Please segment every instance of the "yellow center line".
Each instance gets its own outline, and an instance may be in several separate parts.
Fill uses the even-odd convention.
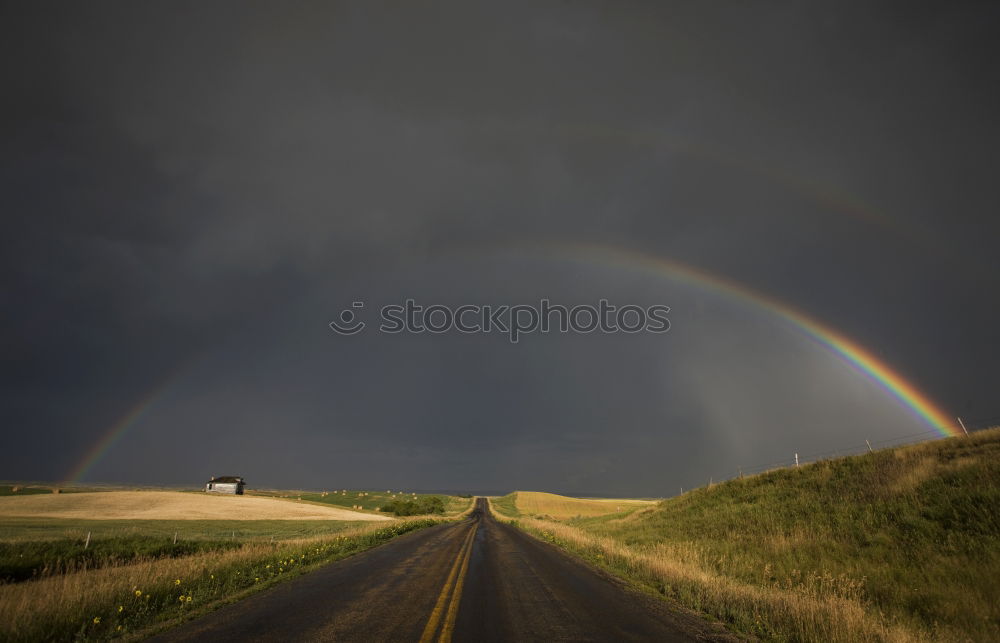
[[[478,521],[472,529],[472,536],[464,555],[462,564],[451,600],[444,625],[443,625],[441,634],[438,640],[439,643],[450,643],[458,610],[470,557],[475,534],[478,528]]]
[[[457,556],[430,616],[420,639],[420,643],[428,643],[433,640],[433,637],[445,608],[449,593],[462,562],[467,548],[471,551],[471,546],[472,538],[475,532],[475,526],[465,538]]]

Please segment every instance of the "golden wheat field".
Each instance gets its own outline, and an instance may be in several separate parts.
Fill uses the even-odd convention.
[[[516,495],[516,507],[520,513],[530,515],[546,515],[555,518],[568,518],[578,516],[598,516],[621,512],[640,507],[653,505],[657,501],[624,499],[584,499],[568,497],[544,492],[530,492],[518,491]]]
[[[394,520],[389,517],[337,508],[273,498],[164,491],[109,491],[105,492],[0,497],[0,518],[29,517],[80,519],[235,520],[318,520],[381,521]]]

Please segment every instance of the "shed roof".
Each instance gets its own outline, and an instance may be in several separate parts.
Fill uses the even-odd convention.
[[[208,483],[244,483],[243,478],[238,476],[220,476],[218,477],[213,477]]]

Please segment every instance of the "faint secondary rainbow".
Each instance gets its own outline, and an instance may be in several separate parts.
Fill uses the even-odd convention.
[[[716,292],[737,300],[754,305],[782,318],[813,339],[831,350],[875,382],[897,399],[912,413],[943,436],[957,436],[963,433],[950,415],[924,393],[861,345],[835,330],[775,298],[758,292],[737,282],[677,261],[637,251],[598,245],[558,245],[545,247],[544,252],[550,256],[635,270],[639,269],[683,283]]]
[[[638,251],[598,245],[560,245],[541,247],[544,255],[592,264],[608,265],[630,270],[642,270],[699,288],[710,290],[763,309],[781,318],[829,349],[867,376],[898,400],[911,412],[943,436],[961,436],[962,431],[947,413],[928,396],[861,345],[835,330],[775,298],[756,291],[737,282],[684,263]],[[68,483],[79,481],[145,414],[167,392],[179,371],[175,371],[136,403],[91,447],[64,479]]]
[[[751,158],[740,155],[733,149],[713,145],[706,141],[655,128],[623,127],[599,123],[571,122],[561,123],[547,131],[548,136],[559,136],[572,140],[587,140],[597,143],[604,141],[640,148],[664,147],[692,158],[696,158],[718,167],[728,168],[757,179],[761,179],[816,203],[832,213],[849,217],[865,224],[880,228],[895,236],[902,236],[926,245],[931,243],[932,237],[923,233],[912,223],[903,226],[900,221],[874,205],[863,200],[834,184],[821,182],[801,176],[788,169],[766,162],[761,158]],[[536,132],[535,136],[544,136],[544,132]]]
[[[736,171],[755,180],[762,180],[773,186],[811,202],[833,215],[846,217],[879,230],[890,238],[902,240],[933,257],[946,257],[953,263],[984,273],[984,262],[974,253],[959,253],[949,246],[937,242],[937,237],[931,229],[910,217],[893,216],[884,209],[833,182],[817,180],[768,161],[763,157],[750,157],[739,154],[735,149],[712,144],[707,141],[689,137],[667,129],[637,126],[624,127],[605,123],[571,121],[559,123],[550,128],[529,130],[531,135],[543,141],[546,136],[595,144],[607,143],[638,148],[655,149],[662,147],[718,167]],[[520,124],[512,129],[512,134],[522,133],[527,126]],[[784,216],[791,215],[795,210],[788,210]]]
[[[164,381],[147,393],[136,403],[116,422],[88,449],[86,453],[65,477],[65,483],[73,483],[79,481],[120,439],[131,428],[141,419],[149,408],[168,391],[170,383],[175,379],[176,372],[167,377]]]

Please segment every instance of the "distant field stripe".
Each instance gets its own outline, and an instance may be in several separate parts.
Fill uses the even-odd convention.
[[[426,625],[420,640],[421,643],[429,643],[432,641],[441,617],[445,610],[445,606],[451,589],[457,575],[467,547],[471,550],[471,545],[472,537],[475,533],[475,529],[471,529],[466,537],[452,566],[449,574],[444,584]]]
[[[465,579],[471,554],[472,546],[479,525],[478,521],[473,527],[463,558],[462,563],[452,596],[444,625],[443,625],[441,634],[438,640],[439,643],[450,643],[452,636],[460,602]]]

